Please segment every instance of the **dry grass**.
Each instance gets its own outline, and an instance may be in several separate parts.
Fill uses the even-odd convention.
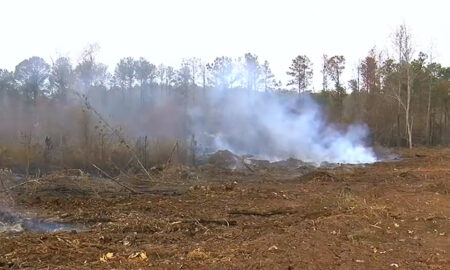
[[[26,173],[29,163],[29,170],[31,175],[68,168],[75,169],[81,169],[87,171],[94,171],[91,165],[93,163],[108,171],[113,172],[136,170],[138,168],[137,163],[132,151],[139,153],[138,157],[147,169],[157,165],[161,165],[166,163],[172,155],[171,163],[185,163],[187,159],[188,153],[187,147],[185,143],[179,143],[176,150],[172,151],[176,141],[174,140],[154,140],[149,142],[146,147],[144,152],[142,148],[129,149],[122,144],[111,139],[103,150],[98,147],[98,141],[94,141],[87,146],[80,145],[75,142],[63,146],[57,144],[49,153],[44,151],[44,145],[38,142],[32,144],[30,147],[26,148],[19,144],[0,144],[0,168],[10,168],[17,173]]]

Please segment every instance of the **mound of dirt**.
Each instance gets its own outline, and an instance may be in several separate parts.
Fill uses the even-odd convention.
[[[293,167],[297,168],[306,164],[306,163],[301,160],[300,160],[293,158],[289,158],[289,159],[277,161],[276,162],[272,162],[272,165],[278,167]]]
[[[263,159],[259,159],[255,157],[250,155],[244,156],[239,156],[227,150],[220,150],[208,156],[207,163],[210,166],[215,168],[235,170],[250,170],[250,171],[262,169],[269,169],[296,170],[301,171],[305,173],[313,170],[317,167],[312,164],[298,159],[292,158],[272,162],[268,160]]]
[[[251,157],[249,157],[245,159],[245,161],[248,165],[249,164],[258,169],[263,169],[271,167],[271,165],[270,161],[262,159],[255,159]]]
[[[213,165],[218,168],[235,170],[238,169],[243,169],[244,167],[242,163],[242,159],[238,156],[227,150],[220,150],[209,156],[208,161],[209,164]]]

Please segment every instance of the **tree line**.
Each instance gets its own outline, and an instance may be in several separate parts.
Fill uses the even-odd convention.
[[[212,89],[240,89],[244,91],[274,91],[282,93],[309,93],[323,105],[330,120],[337,123],[363,122],[367,124],[371,131],[375,142],[390,146],[437,145],[446,145],[450,142],[448,118],[449,113],[450,69],[436,62],[431,53],[415,52],[411,33],[405,25],[400,25],[393,37],[394,58],[385,52],[373,49],[357,64],[356,73],[350,81],[344,83],[341,76],[346,67],[346,59],[343,55],[323,56],[321,73],[322,79],[322,90],[311,92],[311,85],[314,71],[312,61],[305,55],[296,55],[287,71],[289,79],[285,87],[273,74],[268,61],[261,61],[257,55],[250,53],[235,59],[224,56],[215,58],[211,63],[206,63],[198,58],[183,59],[178,69],[162,64],[156,65],[144,58],[125,57],[116,64],[113,73],[109,72],[107,66],[97,61],[98,45],[90,45],[83,52],[79,61],[75,66],[69,58],[61,57],[48,64],[42,57],[34,56],[19,63],[13,72],[0,68],[0,96],[1,100],[16,98],[31,106],[35,106],[39,100],[50,100],[63,104],[68,102],[74,91],[87,95],[102,93],[104,95],[120,95],[125,102],[129,95],[138,95],[141,106],[150,106],[156,94],[181,94],[181,102],[195,102],[196,96]]]

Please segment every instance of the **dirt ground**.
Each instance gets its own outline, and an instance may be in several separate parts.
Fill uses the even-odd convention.
[[[402,161],[380,163],[364,166],[342,166],[312,170],[297,164],[274,167],[242,168],[234,171],[210,167],[194,170],[174,166],[163,171],[154,170],[152,183],[144,177],[123,176],[118,179],[140,193],[133,194],[107,179],[75,172],[56,172],[42,179],[21,186],[1,195],[3,216],[11,214],[30,223],[23,223],[21,232],[5,232],[0,234],[0,268],[23,269],[450,269],[450,149],[423,149],[400,150]],[[72,229],[51,233],[54,224],[64,225]]]

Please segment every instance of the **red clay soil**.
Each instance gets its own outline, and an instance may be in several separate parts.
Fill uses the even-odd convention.
[[[184,168],[173,168],[162,172],[156,185],[144,179],[119,179],[144,194],[132,194],[108,180],[86,175],[71,176],[56,173],[38,181],[1,195],[10,212],[19,215],[35,215],[35,220],[42,219],[63,223],[87,226],[88,231],[47,233],[27,230],[20,233],[0,233],[0,268],[23,269],[450,269],[450,149],[416,149],[411,151],[401,151],[403,159],[397,162],[378,163],[366,166],[343,166],[329,170],[317,170],[305,173],[302,169],[262,169],[234,171],[207,169],[190,171]]]

